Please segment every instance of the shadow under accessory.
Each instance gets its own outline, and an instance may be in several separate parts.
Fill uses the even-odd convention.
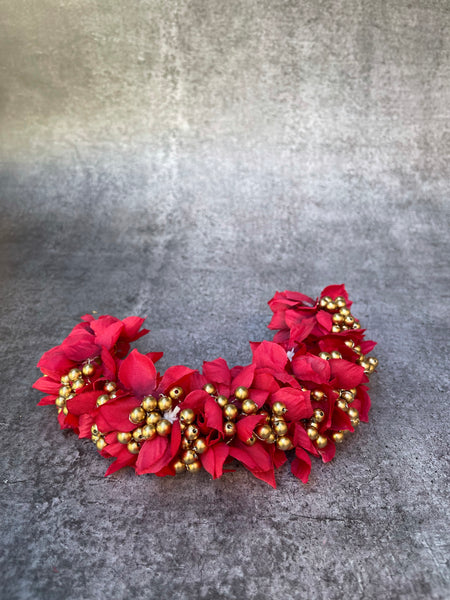
[[[154,364],[163,356],[162,352],[141,353],[136,348],[130,352],[130,343],[149,332],[141,327],[145,319],[133,316],[121,320],[108,315],[101,316],[85,315],[61,344],[44,353],[37,366],[44,374],[32,386],[47,394],[38,405],[56,405],[60,427],[73,429],[81,438],[91,438],[102,457],[115,459],[106,472],[106,476],[130,465],[138,475],[152,473],[161,476],[198,472],[204,469],[215,479],[232,470],[235,461],[240,462],[258,478],[275,487],[275,470],[283,465],[292,452],[291,471],[297,477],[306,483],[311,470],[311,456],[320,456],[325,463],[334,457],[337,446],[363,421],[367,422],[370,405],[367,384],[378,363],[376,358],[369,355],[376,343],[363,338],[365,331],[351,311],[352,304],[343,285],[331,285],[324,289],[317,300],[293,291],[276,292],[268,304],[274,313],[268,328],[276,331],[273,341],[251,342],[252,361],[249,365],[230,368],[222,357],[203,364],[201,371],[184,366],[171,366],[161,375]]]

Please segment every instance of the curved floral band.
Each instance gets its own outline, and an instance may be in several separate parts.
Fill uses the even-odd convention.
[[[311,455],[320,456],[325,463],[333,458],[338,444],[363,421],[367,421],[370,403],[367,387],[368,377],[378,365],[377,358],[368,356],[376,343],[364,339],[364,331],[351,310],[352,304],[343,285],[333,285],[325,288],[316,301],[298,292],[277,292],[268,303],[274,314],[268,328],[276,330],[273,341],[250,342],[253,355],[250,365],[230,368],[222,357],[204,364],[201,371],[182,366],[171,366],[161,375],[154,365],[163,356],[162,352],[141,353],[135,349],[130,352],[130,343],[149,332],[142,328],[144,318],[129,317],[122,320],[106,315],[98,317],[86,314],[61,344],[44,353],[37,365],[44,374],[32,386],[47,394],[38,405],[56,405],[61,428],[71,428],[82,438],[91,438],[102,456],[115,459],[106,472],[106,476],[126,466],[132,466],[137,474],[153,473],[162,476],[205,470],[214,478],[220,477],[233,466],[233,460],[240,462],[257,477],[275,487],[275,469],[287,462],[287,453],[292,451],[291,471],[305,483],[311,470]]]

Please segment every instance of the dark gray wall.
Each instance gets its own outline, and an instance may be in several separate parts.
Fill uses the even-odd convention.
[[[3,462],[0,487],[4,506],[0,597],[9,599],[150,598],[295,598],[316,599],[366,598],[439,599],[449,595],[445,530],[448,526],[446,341],[448,336],[449,48],[450,3],[445,0],[166,1],[0,0],[1,326]],[[102,480],[106,465],[89,443],[59,432],[51,409],[34,409],[39,395],[30,390],[39,354],[62,339],[80,315],[93,309],[118,315],[148,314],[152,335],[138,347],[167,351],[161,367],[183,362],[193,367],[221,355],[234,364],[250,360],[247,340],[268,337],[266,302],[276,289],[292,288],[315,296],[325,284],[345,281],[370,337],[379,341],[380,368],[372,383],[372,419],[340,451],[331,465],[314,464],[310,483],[305,487],[282,468],[276,493],[241,469],[213,483],[206,474],[162,480],[124,472]]]

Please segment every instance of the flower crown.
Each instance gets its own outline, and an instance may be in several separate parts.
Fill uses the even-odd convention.
[[[376,368],[378,359],[368,356],[376,343],[364,339],[364,331],[351,310],[352,304],[343,285],[333,285],[325,288],[316,301],[300,293],[291,291],[277,292],[268,303],[274,314],[268,328],[276,330],[273,341],[250,342],[253,358],[249,365],[230,368],[222,358],[203,363],[202,372],[183,366],[171,366],[161,375],[154,365],[163,356],[162,352],[140,353],[136,348],[130,352],[130,343],[149,332],[142,328],[144,318],[129,317],[122,320],[106,315],[98,317],[86,314],[61,344],[44,353],[37,366],[44,374],[32,386],[47,394],[38,405],[56,405],[61,429],[72,428],[82,438],[91,438],[102,456],[115,459],[106,472],[107,476],[128,465],[138,474],[152,473],[161,476],[205,470],[215,479],[222,476],[233,459],[240,462],[258,478],[276,487],[274,470],[287,462],[287,451],[295,451],[290,468],[296,477],[307,483],[311,467],[311,455],[320,456],[325,463],[333,458],[338,444],[363,421],[367,422],[370,403],[367,387],[368,377]]]

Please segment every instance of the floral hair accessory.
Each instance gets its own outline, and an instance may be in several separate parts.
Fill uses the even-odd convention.
[[[251,342],[252,361],[249,365],[230,368],[222,357],[204,364],[201,371],[178,365],[170,367],[161,375],[154,364],[163,356],[162,352],[140,353],[137,349],[130,350],[130,343],[149,332],[142,328],[144,318],[131,317],[121,320],[108,315],[97,317],[85,315],[61,344],[44,353],[37,366],[44,374],[32,386],[47,394],[38,405],[56,405],[60,427],[73,429],[81,438],[91,438],[102,456],[115,459],[106,472],[107,476],[126,466],[132,466],[137,474],[153,473],[160,476],[205,470],[215,479],[227,472],[233,460],[240,462],[258,478],[276,487],[274,471],[288,460],[287,453],[292,451],[291,470],[296,477],[307,483],[311,468],[311,455],[320,456],[325,463],[334,457],[337,445],[363,421],[367,423],[370,406],[367,382],[379,363],[376,358],[369,355],[376,343],[363,338],[365,331],[351,311],[352,304],[343,285],[333,285],[325,288],[316,301],[296,291],[277,292],[269,302],[273,316],[268,328],[276,330],[273,341]]]

